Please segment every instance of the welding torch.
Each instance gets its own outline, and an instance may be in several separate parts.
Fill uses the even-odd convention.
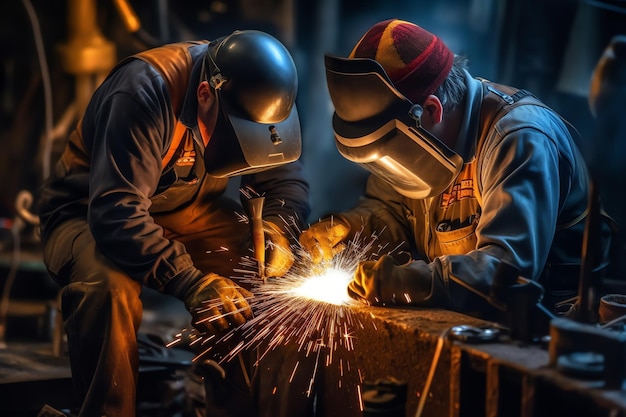
[[[258,272],[259,276],[263,281],[264,284],[267,280],[265,269],[265,239],[262,216],[264,201],[264,197],[258,197],[247,199],[247,209],[250,221],[252,241],[253,243],[254,256],[258,264]]]

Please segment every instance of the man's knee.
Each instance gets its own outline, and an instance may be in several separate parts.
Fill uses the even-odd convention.
[[[63,289],[62,298],[62,309],[65,314],[67,308],[75,313],[82,311],[96,312],[102,315],[108,315],[115,312],[125,311],[133,317],[141,317],[142,304],[140,299],[141,285],[126,275],[116,271],[103,269],[91,271],[84,279],[75,279]]]

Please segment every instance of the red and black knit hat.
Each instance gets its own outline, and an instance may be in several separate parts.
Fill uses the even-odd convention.
[[[396,88],[414,103],[421,104],[427,96],[433,94],[443,82],[449,73],[452,66],[454,55],[448,48],[443,41],[433,34],[414,24],[403,20],[391,19],[377,23],[367,31],[354,48],[348,58],[367,58],[376,60],[384,69]]]

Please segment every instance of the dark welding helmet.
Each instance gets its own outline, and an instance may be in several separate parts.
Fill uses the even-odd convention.
[[[422,107],[412,102],[395,89],[381,65],[374,60],[365,58],[343,58],[325,55],[326,74],[329,93],[335,109],[332,120],[337,148],[343,157],[362,166],[391,185],[404,196],[415,199],[421,199],[440,194],[451,185],[463,167],[463,158],[421,126]]]
[[[285,46],[269,34],[254,30],[237,31],[212,43],[205,57],[205,74],[210,85],[214,88],[220,109],[214,133],[205,150],[205,164],[208,173],[216,177],[227,177],[257,172],[298,160],[301,153],[301,136],[299,119],[295,102],[298,85],[297,71],[292,58]]]

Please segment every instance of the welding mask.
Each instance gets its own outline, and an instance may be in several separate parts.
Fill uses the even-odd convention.
[[[299,119],[295,102],[298,86],[297,71],[291,56],[283,44],[273,37],[263,32],[253,30],[237,31],[212,43],[205,57],[205,76],[215,92],[219,105],[219,113],[214,132],[205,150],[205,163],[207,172],[216,177],[227,177],[258,172],[297,160],[301,153],[301,136]]]
[[[400,194],[413,199],[422,199],[438,195],[450,186],[463,168],[463,158],[421,126],[422,106],[414,104],[395,88],[380,64],[374,60],[365,58],[348,59],[325,55],[326,74],[329,93],[335,109],[332,120],[337,148],[343,157],[362,166],[391,185]]]

